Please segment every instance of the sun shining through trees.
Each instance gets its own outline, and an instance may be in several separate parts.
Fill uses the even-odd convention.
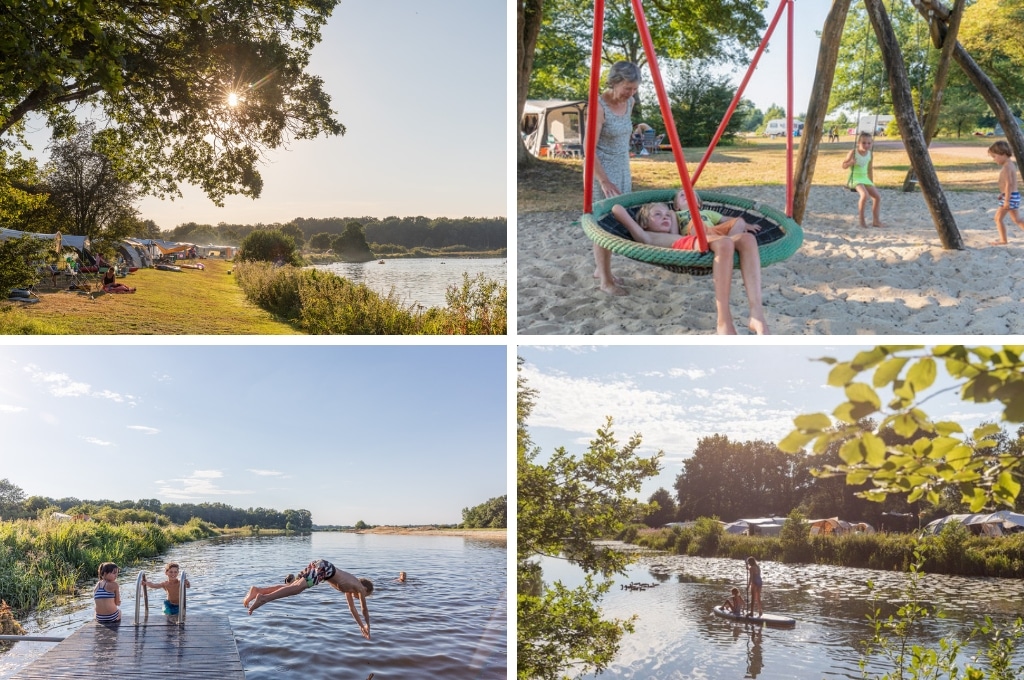
[[[239,104],[240,100],[238,94],[234,92],[230,92],[227,96],[227,103],[229,107],[234,108]]]

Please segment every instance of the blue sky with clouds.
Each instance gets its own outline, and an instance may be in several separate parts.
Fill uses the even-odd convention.
[[[582,453],[608,415],[613,417],[617,440],[625,443],[634,432],[643,435],[642,456],[664,451],[662,474],[645,484],[640,495],[645,499],[660,487],[671,491],[683,464],[702,437],[720,433],[740,441],[763,439],[776,442],[791,430],[795,415],[818,412],[829,413],[846,398],[842,389],[826,386],[829,365],[812,359],[822,357],[850,360],[858,351],[875,346],[705,346],[559,347],[519,346],[518,353],[526,362],[520,374],[537,393],[536,405],[528,422],[530,434],[545,456],[561,445],[576,454]],[[961,403],[955,391],[935,396],[924,404],[926,413],[959,421],[966,431],[986,421],[999,422],[1000,406]],[[936,384],[936,392],[952,384],[941,378]]]
[[[457,523],[463,509],[507,493],[506,347],[434,346],[319,347],[297,346],[0,346],[0,430],[3,434],[2,476],[21,487],[27,495],[115,500],[153,498],[168,502],[220,502],[237,507],[306,508],[320,524],[386,524]]]

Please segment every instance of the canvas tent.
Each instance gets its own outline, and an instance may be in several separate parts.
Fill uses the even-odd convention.
[[[232,259],[238,250],[237,246],[229,246],[208,244],[197,246],[197,251],[200,257],[219,257],[227,259]]]
[[[536,156],[541,156],[541,149],[546,149],[549,141],[567,144],[583,144],[584,118],[586,101],[548,100],[527,100],[521,121],[521,132],[526,149]]]
[[[837,517],[822,519],[808,520],[811,535],[844,535],[852,533],[875,533],[875,528],[866,522],[854,523],[842,520]]]
[[[777,536],[781,531],[782,527],[786,520],[786,517],[771,517],[767,518],[741,519],[726,525],[724,529],[726,533],[748,535],[754,535]]]
[[[19,238],[26,235],[45,240],[57,242],[58,237],[60,240],[61,247],[71,247],[83,255],[86,255],[90,247],[90,241],[87,236],[73,235],[63,235],[58,232],[53,234],[45,234],[20,231],[0,228],[0,241]]]
[[[978,535],[999,536],[1024,530],[1024,515],[1008,511],[999,511],[994,513],[955,514],[940,518],[926,525],[925,531],[934,534],[940,533],[945,526],[952,523],[959,523],[965,526],[973,533]]]
[[[138,268],[149,267],[153,265],[152,257],[146,245],[140,241],[133,239],[126,239],[118,245],[118,251],[130,267]]]

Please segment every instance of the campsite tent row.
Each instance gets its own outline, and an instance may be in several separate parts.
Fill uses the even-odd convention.
[[[938,534],[947,524],[958,523],[963,525],[974,534],[992,536],[999,536],[1024,530],[1024,514],[1015,513],[1010,511],[999,511],[994,513],[954,514],[933,521],[924,527],[927,533]]]
[[[90,246],[90,242],[88,236],[70,235],[63,235],[59,232],[52,234],[45,234],[19,231],[10,229],[0,228],[0,241],[20,238],[24,236],[29,236],[43,240],[51,241],[61,248],[66,247],[70,247],[82,254],[86,254]]]
[[[787,518],[783,517],[769,517],[767,518],[743,519],[724,525],[725,533],[747,535],[778,536]],[[810,525],[810,535],[843,535],[851,533],[875,533],[875,529],[870,524],[864,523],[852,523],[835,518],[809,520],[805,522]]]

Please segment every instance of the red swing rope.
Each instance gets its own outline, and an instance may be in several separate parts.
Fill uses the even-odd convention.
[[[641,38],[666,130],[688,205],[697,205],[697,199],[693,187],[725,130],[748,82],[780,19],[784,8],[788,9],[787,18],[787,105],[786,124],[787,136],[786,215],[792,217],[793,191],[793,69],[794,28],[793,0],[781,0],[777,11],[722,121],[695,172],[692,181],[689,175],[678,134],[674,121],[658,65],[649,30],[640,0],[631,0]],[[601,46],[603,41],[604,0],[595,0],[594,36],[591,63],[591,80],[587,111],[597,111],[599,91]],[[593,206],[594,155],[596,147],[596,136],[587,134],[584,168],[584,213],[591,213]],[[699,211],[691,211],[701,252],[708,249],[704,226]]]

